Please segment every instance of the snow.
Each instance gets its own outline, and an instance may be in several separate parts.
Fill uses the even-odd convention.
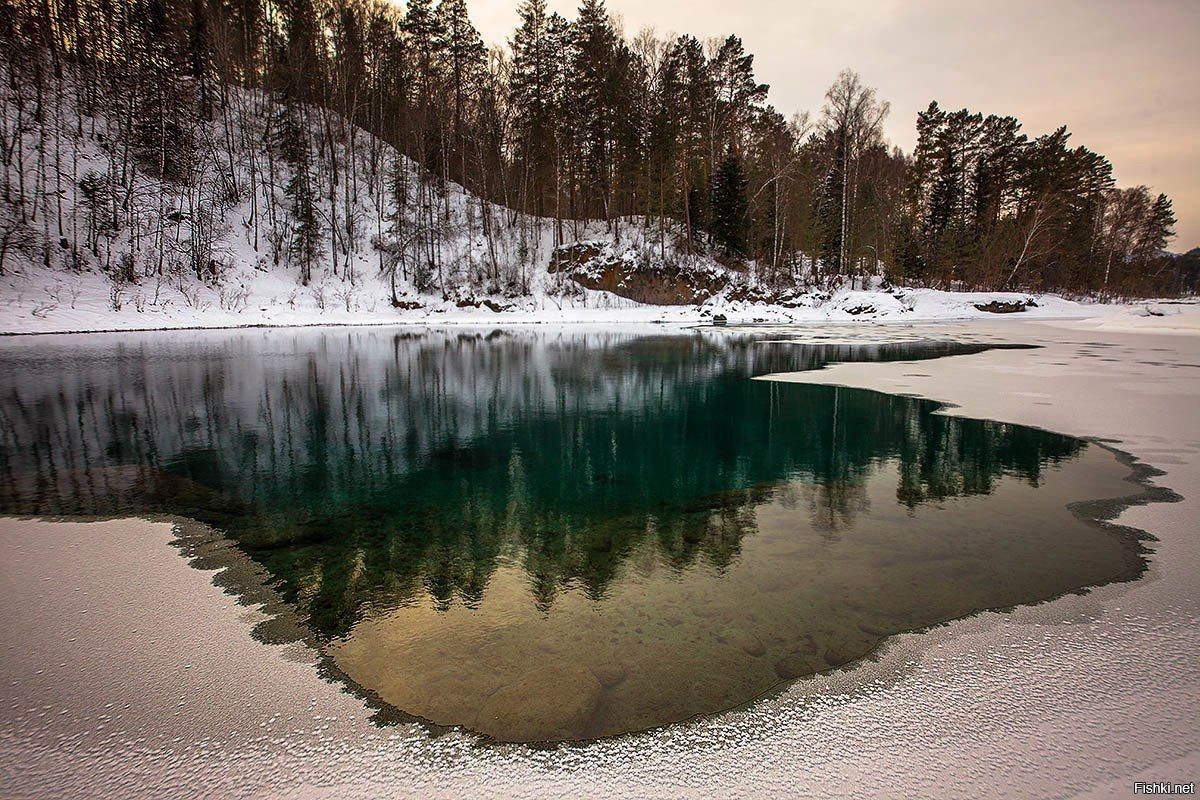
[[[427,324],[629,323],[634,322],[704,323],[721,314],[731,323],[908,322],[991,317],[974,306],[998,300],[1024,301],[1031,295],[1012,293],[963,293],[911,288],[884,288],[878,275],[867,278],[868,289],[840,286],[836,277],[820,287],[778,295],[755,282],[755,265],[733,270],[683,246],[672,224],[646,218],[562,222],[516,213],[484,201],[453,182],[431,190],[419,180],[417,165],[362,130],[338,145],[342,164],[337,186],[322,194],[320,216],[345,228],[347,215],[356,221],[335,248],[326,229],[320,263],[305,286],[286,244],[290,229],[284,192],[291,168],[276,159],[272,174],[259,169],[250,181],[250,152],[227,146],[225,123],[246,142],[261,142],[273,107],[264,95],[240,90],[231,92],[230,108],[200,130],[208,160],[197,187],[168,184],[135,170],[129,192],[129,212],[117,228],[100,230],[80,184],[88,177],[120,174],[110,121],[103,115],[82,115],[64,98],[47,129],[56,139],[52,151],[68,155],[29,219],[7,254],[0,277],[0,334],[255,326]],[[641,266],[729,286],[700,305],[643,305],[612,293],[586,289],[550,268],[558,233],[567,245],[585,244],[598,253],[593,263],[580,265],[580,274],[596,276],[602,262]],[[401,238],[392,221],[410,233],[422,225],[420,210],[410,204],[398,210],[386,184],[398,172],[409,196],[437,196],[439,286],[420,291],[413,272],[422,255],[409,251],[395,289],[405,308],[394,308],[387,265]],[[1022,317],[1110,317],[1107,308],[1040,293]],[[215,232],[210,262],[217,274],[200,279],[188,261],[205,231]],[[224,175],[232,170],[238,188],[226,199],[209,172]],[[25,175],[10,174],[13,185],[36,184],[32,159]],[[47,145],[32,131],[24,131],[30,153]],[[207,227],[194,224],[205,209],[215,209],[216,219]],[[131,264],[134,280],[115,282],[121,263]],[[775,296],[779,303],[745,302],[749,296]],[[484,216],[492,220],[490,241],[483,233]],[[279,210],[273,222],[264,211],[269,205]]]
[[[1106,308],[1104,313],[1094,314],[1085,327],[1092,330],[1119,333],[1149,333],[1200,334],[1200,301],[1193,298],[1184,300],[1155,300],[1127,303]]]
[[[1129,797],[1134,779],[1193,782],[1200,767],[1200,624],[1200,545],[1195,536],[1200,484],[1199,337],[1158,329],[1168,317],[1156,317],[1136,333],[1101,328],[1141,320],[1139,307],[1103,307],[1092,319],[1039,321],[1027,316],[869,331],[969,341],[1038,344],[1036,350],[1001,350],[922,362],[919,372],[903,362],[836,365],[802,379],[915,394],[958,404],[945,413],[985,417],[1108,440],[1165,473],[1153,481],[1184,494],[1182,502],[1129,508],[1118,520],[1156,535],[1146,577],[1006,613],[989,613],[892,640],[878,660],[800,683],[744,709],[639,735],[556,749],[482,746],[456,733],[434,738],[415,726],[376,727],[363,703],[321,679],[305,648],[265,646],[250,635],[265,616],[214,586],[214,573],[191,567],[172,545],[171,524],[127,519],[89,524],[0,519],[0,579],[10,601],[0,606],[0,628],[10,633],[8,654],[0,662],[0,758],[9,795],[22,796],[423,797],[489,796],[646,797]],[[850,326],[780,327],[780,338],[837,338]],[[1174,316],[1196,318],[1193,306]]]
[[[839,290],[830,296],[816,291],[798,297],[794,305],[766,305],[727,300],[724,293],[699,306],[642,305],[608,292],[578,289],[578,296],[556,296],[541,289],[525,298],[477,298],[511,306],[511,310],[495,311],[485,306],[459,306],[459,300],[413,295],[405,299],[424,303],[422,309],[392,309],[384,281],[365,277],[356,284],[332,279],[301,288],[290,274],[239,268],[224,289],[195,282],[181,291],[177,286],[148,282],[122,287],[117,295],[109,278],[93,271],[77,274],[32,267],[0,277],[0,334],[15,334],[258,326],[441,324],[617,323],[640,322],[705,323],[720,313],[731,323],[905,322],[993,318],[997,315],[976,309],[976,304],[1034,299],[1037,305],[1014,317],[1043,318],[1111,316],[1112,306],[1072,301],[1053,295],[948,292],[929,289]],[[539,286],[555,279],[547,272],[539,276]]]
[[[456,322],[489,321],[495,313],[483,304],[512,308],[507,321],[582,320],[604,318],[637,304],[607,293],[591,292],[547,270],[559,227],[554,220],[517,213],[474,196],[458,184],[424,182],[418,165],[361,129],[337,145],[341,169],[332,188],[327,162],[319,159],[321,258],[306,281],[288,246],[293,226],[284,192],[293,168],[276,158],[271,174],[260,165],[252,182],[249,158],[265,159],[265,154],[227,145],[225,124],[247,142],[264,142],[266,122],[278,109],[261,93],[232,89],[229,108],[197,130],[205,145],[195,185],[165,183],[134,168],[122,212],[91,209],[82,185],[93,179],[103,184],[123,172],[112,123],[102,112],[82,116],[66,95],[46,124],[53,146],[23,128],[26,148],[66,154],[40,197],[7,207],[5,224],[17,231],[0,267],[0,334],[266,325],[371,324],[447,319]],[[601,241],[622,259],[682,259],[672,244],[653,247],[647,237],[659,234],[658,222],[625,218],[611,221],[563,221],[560,232],[569,241]],[[428,197],[437,220],[437,256],[410,243],[425,224],[416,196]],[[40,185],[34,159],[21,175],[15,161],[6,166],[11,185]],[[393,309],[390,265],[402,239],[409,242],[395,272],[398,300],[415,308]],[[416,265],[437,261],[435,277],[418,282]],[[390,187],[403,184],[409,201],[399,209]],[[312,119],[311,140],[321,139],[318,120]],[[696,257],[706,267],[726,271],[707,258]],[[491,220],[492,237],[484,237],[484,217]],[[211,252],[195,243],[211,235]],[[336,223],[340,232],[335,246],[329,231]],[[15,104],[7,103],[2,113],[15,114]],[[237,186],[217,185],[217,176]],[[654,311],[633,316],[653,319]]]

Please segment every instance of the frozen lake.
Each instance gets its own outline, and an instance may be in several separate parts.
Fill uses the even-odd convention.
[[[872,652],[887,637],[989,609],[1039,602],[1090,586],[1136,579],[1145,569],[1142,545],[1131,531],[1095,524],[1117,500],[1143,493],[1114,453],[1079,439],[1023,426],[937,415],[935,402],[856,389],[757,381],[752,376],[819,368],[834,362],[902,362],[917,376],[928,359],[976,354],[994,346],[929,339],[862,345],[786,342],[769,333],[407,330],[244,331],[16,340],[0,354],[11,388],[3,400],[4,456],[0,463],[0,513],[53,516],[163,514],[205,522],[266,573],[231,589],[246,597],[276,591],[297,624],[292,635],[321,651],[326,669],[381,708],[380,720],[420,719],[435,730],[459,726],[497,741],[585,740],[643,730],[741,706],[797,678],[843,666]],[[262,626],[260,639],[279,642],[280,627]]]

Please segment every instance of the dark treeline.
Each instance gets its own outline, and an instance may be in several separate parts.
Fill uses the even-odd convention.
[[[254,186],[281,158],[290,168],[286,186],[286,249],[306,279],[328,236],[334,271],[364,222],[353,209],[355,196],[389,191],[417,224],[389,221],[393,247],[416,247],[438,235],[438,195],[452,181],[508,211],[483,210],[478,223],[490,244],[495,226],[518,227],[523,212],[552,220],[556,245],[579,239],[581,220],[603,220],[617,242],[633,226],[664,262],[670,253],[709,253],[772,288],[882,275],[893,281],[954,288],[1035,289],[1124,294],[1194,292],[1197,275],[1165,252],[1175,221],[1170,200],[1143,187],[1116,188],[1108,159],[1072,142],[1065,127],[1032,139],[1013,118],[931,107],[917,116],[918,142],[911,156],[888,146],[881,131],[889,106],[851,70],[837,76],[818,115],[786,116],[773,107],[738,36],[704,42],[690,36],[622,35],[601,0],[584,0],[574,21],[547,11],[544,0],[521,0],[519,25],[504,48],[488,49],[469,18],[465,0],[411,0],[405,8],[373,0],[0,0],[0,32],[9,79],[35,125],[68,73],[78,107],[91,114],[99,107],[119,119],[124,155],[153,177],[184,183],[202,180],[193,166],[205,144],[196,127],[220,118],[229,165],[222,190],[257,197]],[[384,143],[422,165],[415,199],[407,175],[360,188],[353,159],[366,156],[375,174],[385,174]],[[246,142],[236,123],[240,115],[267,117],[265,142]],[[9,166],[22,155],[6,143],[3,156]],[[261,150],[234,165],[233,151]],[[99,190],[78,181],[84,200]],[[282,210],[266,207],[251,214],[274,217]],[[218,158],[205,173],[223,172]]]

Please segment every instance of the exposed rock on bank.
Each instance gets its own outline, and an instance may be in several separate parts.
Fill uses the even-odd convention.
[[[587,241],[555,248],[548,269],[551,274],[562,274],[586,288],[606,291],[640,303],[659,305],[694,305],[702,303],[717,294],[730,284],[729,272],[710,262],[698,261],[681,261],[675,264],[658,263],[632,249],[618,250],[610,243],[599,241]]]
[[[973,305],[977,310],[990,313],[996,313],[1000,314],[1025,312],[1028,307],[1037,307],[1037,303],[1032,299],[1008,301],[996,300],[985,303],[977,303]]]

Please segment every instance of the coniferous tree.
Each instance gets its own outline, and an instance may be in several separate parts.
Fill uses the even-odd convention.
[[[413,129],[415,151],[429,173],[439,175],[443,164],[441,145],[442,135],[439,104],[445,63],[443,48],[445,35],[431,0],[412,0],[408,4],[403,24],[408,54],[412,62],[415,107]]]
[[[545,0],[524,0],[518,9],[520,24],[511,41],[512,61],[509,82],[509,99],[513,107],[516,147],[523,165],[522,186],[528,186],[529,205],[539,214],[545,214],[547,192],[552,184],[554,171],[555,130],[556,54],[550,32]]]
[[[681,36],[674,41],[667,56],[678,76],[678,99],[675,109],[679,121],[678,174],[678,205],[688,243],[693,241],[696,233],[706,227],[709,190],[709,176],[711,167],[709,142],[712,132],[708,123],[716,103],[715,91],[711,74],[701,43],[692,36]]]
[[[712,219],[710,229],[714,242],[728,258],[737,258],[744,256],[746,248],[746,215],[747,211],[746,180],[741,162],[733,149],[729,148],[719,164],[713,178],[712,195]]]
[[[579,183],[586,196],[595,198],[600,202],[589,208],[607,221],[612,215],[611,201],[615,118],[621,109],[614,107],[614,88],[617,65],[617,35],[611,24],[603,0],[584,0],[573,28],[574,47],[570,82],[573,88],[571,120],[575,131],[576,144],[581,150]]]
[[[772,109],[741,40],[731,35],[703,45],[693,37],[622,36],[601,0],[584,0],[575,22],[548,12],[544,0],[523,0],[509,49],[487,52],[468,15],[469,0],[411,0],[403,12],[382,0],[76,0],[64,3],[0,0],[0,55],[8,114],[1,119],[0,269],[19,253],[48,264],[92,265],[125,282],[190,263],[198,277],[217,281],[215,259],[195,259],[226,226],[256,251],[265,240],[276,263],[287,256],[307,284],[327,257],[330,278],[355,283],[366,229],[383,273],[420,289],[527,292],[531,270],[548,260],[538,248],[549,225],[556,245],[596,235],[594,220],[605,220],[614,245],[641,248],[639,264],[679,264],[714,253],[746,260],[751,278],[777,288],[873,275],[940,286],[1122,292],[1177,291],[1188,284],[1189,262],[1164,256],[1175,226],[1170,201],[1143,188],[1115,189],[1112,166],[1101,154],[1072,143],[1066,127],[1030,139],[1016,118],[930,106],[917,115],[917,142],[911,157],[887,148],[880,131],[888,106],[852,71],[837,76],[813,131]],[[109,161],[101,170],[88,166],[87,147]],[[245,202],[244,226],[222,218]],[[625,235],[631,216],[643,228],[640,238]],[[517,244],[507,253],[496,245],[510,235]]]
[[[323,232],[318,210],[318,203],[307,120],[302,109],[296,104],[283,103],[278,117],[276,131],[276,145],[282,158],[290,165],[292,174],[284,189],[284,195],[288,199],[291,224],[288,251],[290,261],[299,268],[301,285],[307,286],[311,281],[314,268],[321,260]]]
[[[447,58],[446,70],[449,83],[453,137],[455,148],[461,158],[466,159],[467,147],[466,123],[470,105],[478,91],[484,66],[485,49],[481,37],[469,18],[464,0],[441,0],[437,9],[437,32],[441,37],[440,50]],[[459,179],[465,179],[465,174]]]
[[[710,66],[717,102],[713,108],[716,120],[714,127],[722,130],[720,137],[725,148],[731,149],[736,153],[741,151],[741,135],[747,130],[752,108],[764,102],[770,87],[756,81],[753,69],[753,55],[746,54],[741,39],[735,36],[729,36],[723,41]]]

